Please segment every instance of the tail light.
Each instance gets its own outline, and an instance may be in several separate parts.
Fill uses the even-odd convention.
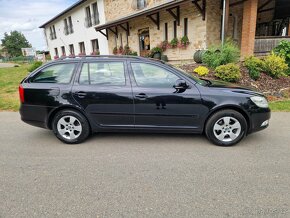
[[[24,89],[20,83],[19,88],[19,95],[21,103],[24,103]]]

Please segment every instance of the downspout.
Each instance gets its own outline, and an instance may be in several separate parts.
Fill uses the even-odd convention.
[[[222,39],[222,45],[224,45],[225,41],[225,27],[226,23],[225,25],[226,19],[226,1],[228,0],[223,0],[223,10],[222,25],[222,31],[221,35]]]

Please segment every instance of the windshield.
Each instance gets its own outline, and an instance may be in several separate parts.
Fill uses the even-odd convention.
[[[174,68],[174,69],[179,71],[180,73],[189,78],[192,79],[199,84],[205,86],[207,85],[207,82],[204,80],[197,78],[199,77],[194,76],[191,74],[176,66],[166,63],[166,65],[167,65],[172,68]]]

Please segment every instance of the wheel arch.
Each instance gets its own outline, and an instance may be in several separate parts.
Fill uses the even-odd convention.
[[[85,112],[81,109],[78,107],[71,105],[63,105],[59,107],[50,112],[49,116],[48,114],[47,123],[47,127],[50,129],[52,129],[52,123],[53,119],[58,112],[64,110],[66,110],[67,109],[76,111],[80,113],[84,116],[88,123],[90,128],[90,131],[92,131],[92,127],[90,121],[87,116]]]
[[[215,108],[209,112],[206,119],[204,123],[203,130],[204,133],[205,127],[210,117],[217,112],[221,111],[222,110],[234,110],[238,112],[243,115],[246,120],[247,124],[247,132],[249,131],[251,127],[251,123],[250,118],[246,111],[241,108],[241,107],[234,105],[225,105]]]

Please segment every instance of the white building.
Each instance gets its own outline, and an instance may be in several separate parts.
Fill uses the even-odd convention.
[[[44,28],[44,32],[48,48],[53,59],[55,56],[62,57],[60,56],[78,55],[85,54],[87,55],[99,53],[103,55],[105,54],[109,54],[108,49],[108,43],[106,38],[100,33],[95,31],[96,25],[100,25],[105,23],[105,16],[103,0],[81,0],[76,3],[42,25],[41,24],[40,28]]]

